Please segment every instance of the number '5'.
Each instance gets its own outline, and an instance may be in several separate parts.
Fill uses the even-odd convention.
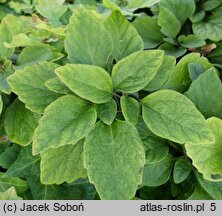
[[[211,209],[211,211],[215,211],[216,209],[216,203],[211,203],[210,211]]]

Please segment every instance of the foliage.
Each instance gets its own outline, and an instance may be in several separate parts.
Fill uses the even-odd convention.
[[[220,98],[222,94],[221,74],[222,64],[222,1],[184,0],[105,0],[101,1],[93,0],[49,0],[1,0],[0,5],[0,138],[0,199],[104,199],[108,200],[131,199],[222,199],[222,102]]]

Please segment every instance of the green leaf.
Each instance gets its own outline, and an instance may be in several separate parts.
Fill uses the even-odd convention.
[[[19,66],[24,66],[33,64],[38,63],[42,61],[48,61],[53,62],[58,60],[65,56],[63,54],[59,52],[51,46],[47,45],[43,45],[41,46],[32,46],[24,48],[18,57],[16,64]]]
[[[213,13],[206,19],[208,20],[202,20],[199,22],[194,23],[192,27],[193,29],[194,34],[197,35],[204,40],[209,39],[216,42],[220,41],[222,38],[222,16],[221,11],[216,12],[216,11]]]
[[[186,48],[195,48],[205,46],[206,44],[205,40],[204,40],[200,38],[196,35],[192,35],[184,36],[186,35],[181,35],[178,39],[180,43],[180,45],[181,45]]]
[[[122,15],[120,11],[114,11],[108,18],[104,23],[105,27],[112,37],[113,43],[113,50],[112,54],[117,61],[137,51],[139,51],[143,49],[143,42],[141,38],[136,30],[132,24]]]
[[[189,64],[188,65],[189,76],[192,81],[196,80],[199,76],[201,74],[204,72],[205,72],[205,71],[204,67],[200,64],[191,63]]]
[[[10,49],[6,48],[4,45],[5,42],[11,42],[11,41],[13,37],[14,36],[20,33],[25,30],[25,29],[31,22],[31,18],[22,16],[18,17],[15,16],[11,14],[9,14],[3,18],[0,25],[0,54],[3,58],[8,59],[12,56],[14,52],[14,48]]]
[[[26,147],[22,147],[18,157],[16,161],[12,164],[7,171],[6,174],[7,177],[17,177],[29,179],[30,178],[33,176],[37,176],[39,173],[40,160],[40,156],[39,155],[35,156],[32,155],[32,145],[30,145]]]
[[[161,33],[160,28],[157,23],[157,19],[154,18],[149,16],[140,16],[142,17],[138,17],[133,21],[132,25],[133,24],[143,40],[145,50],[146,49],[154,48],[157,46],[163,41],[164,35]]]
[[[64,146],[54,149],[50,149],[41,154],[41,162],[40,166],[41,172],[41,183],[44,184],[60,184],[64,182],[70,183],[80,178],[82,178],[86,177],[86,171],[83,166],[83,141],[80,141],[74,145],[68,145]]]
[[[203,11],[200,11],[194,14],[190,17],[191,22],[194,23],[199,22],[205,18],[206,12],[202,10]]]
[[[3,103],[1,93],[0,95],[0,114],[1,114],[3,107]]]
[[[204,11],[210,11],[220,6],[222,3],[220,0],[219,1],[215,0],[209,0],[205,2],[204,3],[202,7]]]
[[[0,92],[7,93],[5,94],[9,94],[11,93],[11,89],[7,81],[7,79],[10,75],[14,73],[13,69],[12,68],[12,63],[10,61],[6,61],[5,60],[3,68],[4,66],[4,68],[0,70]]]
[[[196,174],[198,181],[203,189],[214,199],[217,200],[222,200],[222,182],[213,182],[205,180],[201,174],[197,172],[196,173]]]
[[[198,77],[191,85],[189,89],[185,94],[196,106],[206,118],[213,117],[213,116],[217,117],[222,118],[222,104],[221,100],[218,100],[222,94],[222,86],[220,78],[218,76],[217,72],[214,68],[210,68],[205,72]]]
[[[4,173],[0,173],[0,191],[4,191],[12,187],[16,187],[15,188],[18,194],[22,194],[20,193],[27,191],[29,187],[26,181],[17,177],[6,177],[2,174]]]
[[[130,199],[134,197],[137,187],[142,181],[142,172],[145,159],[145,152],[137,130],[129,123],[120,121],[115,121],[110,127],[100,122],[99,122],[91,133],[86,138],[84,150],[84,160],[90,182],[94,184],[102,200],[103,199],[109,200],[122,199]]]
[[[69,144],[74,144],[86,136],[91,130],[94,126],[97,117],[95,108],[90,104],[82,99],[74,95],[67,95],[58,99],[49,105],[45,110],[43,117],[40,119],[39,124],[34,134],[33,143],[33,154],[43,153],[45,151],[50,148],[55,148]]]
[[[127,8],[132,9],[136,9],[140,8],[151,7],[161,1],[162,0],[130,0],[127,6]]]
[[[222,170],[221,166],[218,165],[221,164],[222,159],[221,158],[222,134],[222,120],[218,118],[214,117],[211,118],[207,119],[207,124],[213,133],[215,137],[215,142],[210,144],[202,143],[195,143],[192,145],[186,144],[185,146],[187,153],[188,156],[192,159],[193,163],[193,165],[197,168],[199,172],[203,174],[204,178],[210,181],[221,181],[222,179]]]
[[[178,159],[177,159],[174,166],[173,174],[173,178],[175,183],[178,184],[184,181],[189,175],[192,169],[192,165],[190,163],[187,158],[182,157]]]
[[[113,48],[112,42],[112,38],[109,32],[105,29],[104,25],[100,19],[91,11],[83,7],[79,7],[70,19],[70,23],[67,29],[67,33],[65,41],[65,49],[68,54],[68,57],[71,63],[76,63],[96,65],[103,67],[106,67]]]
[[[168,181],[170,177],[171,172],[173,165],[173,159],[172,155],[168,154],[168,156],[164,159],[159,162],[153,163],[146,163],[144,167],[143,180],[142,185],[145,186],[156,187],[162,185]]]
[[[146,97],[142,99],[143,107],[143,118],[149,129],[156,135],[163,138],[182,144],[208,144],[214,142],[214,137],[212,132],[208,127],[204,118],[200,112],[196,108],[194,104],[187,98],[183,95],[175,91],[171,90],[162,90],[151,94]]]
[[[55,72],[62,82],[76,94],[81,97],[94,103],[105,103],[112,99],[112,82],[111,78],[108,73],[103,69],[97,66],[90,65],[76,64],[67,64],[64,66],[60,67],[55,70]]]
[[[138,126],[136,126],[140,136],[142,140],[143,140],[150,136],[153,137],[151,136],[155,136],[149,129],[145,123],[141,115],[140,114],[139,119],[137,125]]]
[[[158,18],[158,24],[161,28],[161,32],[165,35],[171,38],[175,38],[180,31],[181,27],[181,26],[180,22],[170,10],[165,7],[161,7],[160,10],[160,12]]]
[[[13,103],[7,110],[5,115],[4,124],[6,132],[11,142],[13,142],[23,146],[25,146],[31,143],[32,141],[34,132],[38,124],[39,118],[40,120],[40,115],[37,114],[32,112],[26,108],[24,104],[17,99],[13,102]]]
[[[121,9],[116,3],[109,0],[103,0],[103,5],[104,7],[113,11],[121,11]]]
[[[5,169],[8,169],[16,160],[20,151],[20,147],[17,145],[15,144],[11,146],[7,148],[6,148],[5,152],[1,153],[0,156],[0,166]]]
[[[59,26],[61,25],[60,18],[66,11],[68,7],[62,4],[66,1],[64,0],[44,0],[38,0],[38,2],[39,4],[35,7],[38,12],[39,13],[43,16],[47,18],[49,21],[51,25],[55,26]]]
[[[172,72],[172,73],[169,79],[164,86],[164,88],[169,88],[178,91],[182,92],[186,91],[191,83],[191,80],[189,76],[188,65],[191,63],[200,64],[206,70],[213,66],[211,63],[209,63],[208,59],[204,57],[200,57],[200,54],[196,53],[192,53],[183,57],[176,66]]]
[[[146,164],[150,164],[157,163],[163,160],[168,156],[169,148],[165,141],[159,138],[150,136],[144,140],[143,139],[144,146],[145,144],[146,156]]]
[[[163,87],[163,86],[167,81],[169,79],[170,75],[172,72],[176,64],[176,58],[172,56],[166,56],[168,55],[164,56],[162,63],[158,71],[157,72],[155,77],[151,81],[144,89],[144,90],[149,91],[154,91],[158,90]]]
[[[200,184],[197,184],[195,187],[194,191],[190,197],[189,196],[188,200],[211,200],[213,199],[205,190],[201,188]]]
[[[175,16],[180,22],[182,24],[184,24],[187,19],[195,12],[195,0],[162,0],[161,2],[161,6],[163,6],[169,9]],[[173,26],[171,22],[172,28]]]
[[[48,89],[54,92],[65,94],[71,94],[72,92],[58,77],[54,77],[54,78],[47,80],[44,84]]]
[[[163,51],[157,50],[152,50],[150,51],[142,51],[136,52],[126,57],[120,61],[116,64],[115,65],[112,72],[112,76],[114,88],[115,90],[124,92],[129,93],[133,93],[138,91],[144,88],[155,76],[160,66],[163,59]]]
[[[117,105],[114,99],[113,99],[108,102],[104,104],[96,104],[95,109],[96,107],[97,114],[100,120],[104,122],[105,124],[110,125],[111,125],[115,118],[117,113]]]
[[[52,102],[62,95],[48,90],[44,85],[45,81],[52,78],[56,76],[53,71],[59,66],[55,64],[47,62],[41,62],[41,63],[34,65],[30,66],[26,66],[23,70],[18,70],[8,78],[8,82],[12,89],[12,91],[18,95],[20,100],[25,104],[27,108],[34,112],[41,113],[43,113],[44,109]]]
[[[22,198],[18,196],[17,195],[16,191],[14,187],[12,187],[3,192],[0,192],[0,200],[22,200]]]
[[[135,126],[137,125],[140,113],[140,109],[141,110],[139,102],[135,99],[131,97],[126,96],[122,96],[120,99],[121,109],[124,117],[126,121],[130,122],[131,123]]]

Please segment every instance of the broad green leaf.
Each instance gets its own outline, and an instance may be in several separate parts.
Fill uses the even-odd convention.
[[[222,118],[222,101],[217,99],[222,95],[222,86],[220,78],[218,76],[217,72],[214,68],[210,68],[205,72],[198,77],[191,85],[189,89],[185,94],[196,106],[201,113],[207,118],[214,116],[217,117]]]
[[[108,102],[104,104],[96,104],[96,106],[95,107],[97,112],[98,118],[106,124],[109,125],[111,125],[115,118],[117,113],[117,105],[114,99],[113,99]]]
[[[161,7],[160,10],[160,12],[158,18],[158,24],[161,28],[161,32],[168,37],[173,38],[175,38],[180,31],[181,27],[180,21],[176,18],[176,17],[170,10],[165,7]]]
[[[24,66],[33,64],[38,63],[42,61],[48,61],[53,62],[58,60],[65,56],[63,54],[59,52],[51,46],[47,45],[42,45],[40,46],[32,46],[24,48],[18,57],[16,64],[19,66]]]
[[[176,17],[180,22],[182,24],[184,24],[187,19],[195,12],[195,0],[162,0],[161,2],[161,6],[163,6],[169,9]]]
[[[6,148],[5,152],[1,153],[0,156],[0,166],[5,169],[8,169],[16,160],[20,151],[20,147],[17,145],[15,144],[11,146],[7,148]]]
[[[204,190],[214,199],[217,200],[222,200],[222,182],[213,182],[205,180],[201,174],[197,172],[196,173],[196,174],[198,181],[203,189]]]
[[[164,159],[159,162],[153,163],[146,163],[144,167],[143,178],[143,180],[142,185],[145,186],[156,187],[162,185],[168,181],[170,177],[171,172],[173,165],[173,159],[172,155],[168,154],[168,156]]]
[[[209,0],[205,2],[204,2],[203,6],[202,6],[204,11],[210,11],[218,7],[222,4],[221,0]]]
[[[190,163],[187,158],[182,157],[178,159],[177,159],[174,165],[173,174],[173,178],[175,183],[178,184],[184,181],[189,175],[192,169],[192,165]]]
[[[86,171],[83,166],[83,141],[80,141],[74,145],[68,145],[64,146],[54,149],[50,149],[41,154],[41,160],[40,167],[41,173],[40,175],[42,184],[60,184],[64,182],[70,183],[80,178],[82,178],[86,177]]]
[[[0,114],[1,114],[3,107],[3,103],[1,93],[0,95]]]
[[[216,42],[220,41],[222,38],[222,16],[221,11],[216,12],[216,11],[205,20],[202,20],[199,22],[194,23],[192,27],[193,29],[194,34],[197,35],[203,39],[209,39]]]
[[[47,62],[41,62],[41,63],[34,65],[30,66],[26,66],[23,70],[18,70],[8,78],[8,82],[12,89],[12,91],[18,95],[20,100],[25,104],[27,108],[34,112],[43,113],[44,109],[52,102],[62,95],[51,91],[44,86],[45,81],[52,78],[56,76],[53,71],[59,66],[55,64]]]
[[[14,49],[13,48],[11,49],[6,48],[4,45],[5,42],[11,42],[11,41],[13,37],[14,36],[24,31],[31,22],[31,18],[25,17],[23,16],[17,17],[11,14],[9,14],[2,19],[0,26],[0,55],[6,59],[9,59],[12,55],[14,53]]]
[[[155,91],[163,87],[164,84],[166,83],[176,64],[176,58],[172,56],[166,56],[168,55],[164,56],[162,63],[158,71],[157,72],[155,77],[151,81],[144,89],[144,90],[149,91]]]
[[[178,39],[180,43],[180,45],[181,45],[186,48],[195,48],[205,46],[206,44],[205,40],[204,40],[200,38],[196,35],[189,35],[187,36],[183,35],[178,38]]]
[[[26,147],[22,147],[18,157],[16,161],[10,166],[6,173],[6,176],[9,177],[18,177],[28,179],[33,176],[35,176],[39,175],[40,157],[39,155],[35,156],[32,155],[32,145],[30,145]]]
[[[203,174],[204,178],[210,181],[221,181],[222,179],[222,167],[218,164],[221,164],[222,158],[221,159],[222,133],[222,120],[218,118],[214,117],[207,119],[207,124],[213,133],[215,137],[215,142],[213,143],[208,144],[204,143],[195,143],[192,145],[186,144],[185,146],[187,153],[188,156],[192,159],[193,163],[193,165],[197,168],[199,172]]]
[[[142,17],[138,17],[133,21],[132,25],[133,24],[143,40],[145,50],[146,49],[154,48],[157,46],[163,41],[164,35],[161,33],[160,28],[157,23],[157,19],[154,18],[149,16],[140,16]]]
[[[67,6],[66,6],[62,4],[66,1],[64,0],[38,0],[38,2],[39,4],[35,7],[38,12],[39,13],[43,16],[47,18],[52,26],[56,26],[56,27],[61,25],[60,18],[66,11],[68,9]]]
[[[163,51],[157,50],[152,50],[150,51],[142,51],[136,52],[128,56],[121,60],[116,64],[115,65],[112,72],[112,77],[114,88],[115,90],[124,92],[129,93],[133,93],[138,91],[144,88],[154,78],[162,62],[163,58]]]
[[[11,89],[7,81],[7,78],[14,72],[12,68],[12,64],[11,61],[6,61],[5,60],[4,65],[2,69],[0,69],[0,92],[7,93],[5,94],[9,94],[11,93]]]
[[[126,96],[122,96],[120,99],[121,109],[124,117],[126,121],[130,122],[131,123],[135,126],[137,125],[140,113],[140,109],[141,110],[139,102],[135,99],[131,97]]]
[[[194,191],[190,197],[189,196],[188,200],[212,200],[213,198],[203,189],[202,188],[198,182],[197,185],[195,187]]]
[[[136,9],[140,8],[151,7],[161,1],[162,0],[132,0],[128,1],[128,3],[127,8],[132,9]]]
[[[191,78],[190,80],[188,69],[188,65],[191,63],[199,64],[202,65],[205,70],[206,70],[213,66],[211,63],[209,63],[208,59],[204,57],[200,57],[200,54],[196,53],[191,53],[182,58],[178,63],[174,69],[169,79],[164,86],[164,88],[168,88],[182,92],[186,91],[191,83]]]
[[[74,95],[67,95],[58,99],[52,103],[45,109],[43,117],[40,119],[39,124],[34,134],[33,143],[33,154],[43,153],[45,151],[50,148],[55,148],[69,144],[74,144],[86,136],[91,130],[94,126],[97,117],[95,108],[90,104],[86,101]]]
[[[112,37],[113,43],[113,50],[112,54],[117,61],[137,51],[139,51],[143,49],[143,42],[141,38],[133,25],[122,15],[120,11],[114,11],[108,18],[104,23],[105,27]]]
[[[100,121],[87,137],[85,142],[84,153],[84,159],[85,167],[87,170],[90,182],[94,184],[101,198],[106,200],[125,199],[130,199],[134,197],[137,187],[142,181],[142,173],[145,160],[145,152],[137,130],[129,123],[120,121],[115,121],[110,127],[101,122]]]
[[[103,0],[103,5],[104,7],[113,11],[121,11],[121,9],[116,3],[109,0]],[[91,0],[90,1],[91,3]]]
[[[67,64],[64,66],[60,67],[55,70],[55,72],[61,81],[76,94],[81,97],[94,103],[105,103],[112,99],[112,82],[111,78],[108,73],[103,69],[97,66],[92,65],[74,64]]]
[[[216,49],[215,46],[214,47],[215,49],[211,50],[211,53],[207,56],[210,62],[214,64],[216,66],[221,69],[222,67],[221,57],[222,53],[222,42],[218,42],[216,45]]]
[[[163,50],[164,50],[166,56],[167,55],[172,56],[176,58],[178,58],[184,55],[187,51],[187,49],[181,46],[182,47],[177,47],[174,45],[170,43],[166,42],[164,43],[162,43],[158,48],[158,49]]]
[[[146,153],[146,164],[158,163],[159,162],[163,160],[168,156],[169,148],[165,141],[156,137],[149,136],[149,137],[144,140],[143,141],[145,147]]]
[[[199,76],[201,74],[205,72],[205,71],[204,67],[200,64],[190,63],[189,65],[188,63],[188,68],[189,76],[192,81],[196,80]]]
[[[194,23],[199,22],[205,18],[206,14],[206,12],[202,10],[203,11],[200,11],[190,16],[190,19],[192,23]]]
[[[71,63],[76,63],[97,65],[102,67],[106,67],[113,48],[112,42],[112,38],[109,32],[105,28],[101,20],[91,11],[83,7],[79,7],[70,19],[70,23],[68,27],[65,42],[65,49],[68,54],[68,57]]]
[[[65,94],[71,94],[72,92],[58,77],[54,77],[54,78],[47,80],[44,84],[48,89],[54,92]]]
[[[15,187],[16,191],[20,194],[25,191],[28,190],[29,187],[26,181],[20,178],[16,177],[5,177],[3,173],[0,173],[0,191],[4,191],[12,187]]]
[[[7,110],[5,115],[4,124],[5,130],[10,140],[11,141],[20,145],[25,146],[31,143],[32,141],[34,132],[38,124],[39,118],[40,120],[40,115],[37,114],[32,112],[26,108],[24,104],[17,99],[16,99]]]
[[[7,191],[0,192],[0,200],[22,200],[22,198],[18,196],[17,195],[16,191],[14,187],[12,187],[6,190]]]
[[[188,98],[181,94],[175,91],[171,90],[161,90],[156,92],[149,95],[142,100],[143,106],[143,118],[149,129],[156,135],[163,138],[168,139],[174,142],[182,144],[208,144],[214,142],[214,135],[208,127],[204,118],[201,113],[197,110],[195,106]]]

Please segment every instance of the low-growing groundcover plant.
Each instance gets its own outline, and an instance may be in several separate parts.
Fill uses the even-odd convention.
[[[222,199],[222,86],[220,76],[222,64],[222,1],[184,0],[117,0],[92,1],[86,0],[67,1],[63,0],[20,0],[14,1],[0,0],[0,62],[1,66],[0,77],[0,124],[0,199],[104,199],[108,200],[127,199]]]

